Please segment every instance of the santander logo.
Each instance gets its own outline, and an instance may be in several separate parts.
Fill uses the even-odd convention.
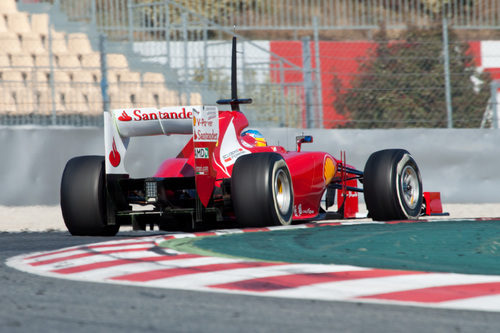
[[[133,119],[125,112],[127,111],[123,111],[121,116],[117,118],[119,119],[117,120],[124,121],[130,121]]]
[[[122,113],[117,119],[120,121],[128,122],[129,121],[141,121],[154,120],[177,119],[193,119],[193,111],[188,111],[184,108],[182,108],[182,111],[163,111],[159,110],[152,112],[147,112],[140,109],[136,109],[132,111],[132,116],[129,116],[125,110]]]
[[[115,140],[113,137],[112,150],[109,155],[109,159],[110,163],[113,167],[117,167],[120,163],[121,161],[121,157],[117,149],[116,142],[115,144]]]

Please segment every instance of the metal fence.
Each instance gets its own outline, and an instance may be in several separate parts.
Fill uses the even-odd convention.
[[[490,79],[497,77],[495,72],[483,75],[475,70],[481,63],[481,54],[477,50],[477,43],[447,37],[449,28],[500,26],[496,20],[499,9],[494,2],[434,1],[329,1],[309,2],[277,1],[233,2],[159,1],[150,3],[136,0],[127,0],[128,40],[135,44],[142,43],[146,47],[148,41],[162,41],[165,46],[154,54],[164,56],[165,62],[174,68],[183,66],[181,77],[190,84],[202,77],[201,92],[209,87],[227,86],[229,60],[217,61],[229,53],[227,42],[214,42],[223,53],[211,53],[212,38],[228,40],[234,32],[232,24],[237,24],[237,32],[246,29],[311,29],[312,41],[271,42],[265,47],[249,39],[242,46],[240,83],[256,101],[250,112],[256,125],[310,127],[476,127],[497,124],[495,111],[490,118],[484,116],[490,111],[497,110],[495,89],[490,89]],[[401,42],[391,45],[389,34],[359,43],[338,43],[318,40],[321,29],[348,28],[363,29],[377,25],[378,20],[383,20],[385,29],[404,26],[404,22],[427,26],[431,32],[410,31],[396,37]],[[281,16],[292,6],[296,15],[303,16],[303,20],[280,20],[273,11],[277,9]],[[170,47],[180,40],[184,49],[177,54],[185,58],[176,65],[167,63],[176,56]],[[328,18],[331,10],[350,20],[343,25]],[[362,11],[350,10],[357,6],[369,9],[367,16],[372,20],[368,27]],[[202,52],[196,52],[194,44],[193,40],[200,40]],[[255,16],[255,20],[248,24],[247,16]],[[199,70],[192,66],[198,58]],[[388,55],[380,55],[380,49],[385,49]],[[265,16],[272,25],[261,21]],[[380,72],[380,65],[387,67]]]
[[[397,9],[416,19],[421,12],[429,22],[438,16],[422,10],[424,1],[304,1],[294,15],[307,16],[312,21],[291,21],[297,29],[311,29],[311,38],[285,41],[256,41],[239,37],[239,80],[240,96],[254,98],[254,104],[245,106],[244,110],[253,126],[281,126],[305,128],[354,127],[358,128],[441,127],[497,127],[496,83],[491,79],[500,77],[493,64],[488,69],[485,63],[500,58],[500,47],[491,47],[487,55],[482,54],[481,42],[445,38],[445,25],[422,32],[409,31],[395,37],[377,33],[374,39],[361,41],[321,41],[319,35],[325,24],[326,8],[316,20],[309,11],[321,4],[328,8],[355,6],[372,6],[393,12]],[[42,124],[101,125],[103,102],[110,99],[110,108],[207,103],[229,96],[230,59],[230,37],[236,32],[226,19],[233,16],[231,10],[252,11],[250,7],[233,7],[234,1],[223,1],[209,11],[195,6],[212,2],[166,0],[153,2],[130,0],[54,0],[71,18],[91,22],[112,41],[98,48],[97,35],[68,34],[48,29],[33,40],[40,45],[21,58],[18,51],[6,52],[6,61],[0,62],[2,105],[1,124],[37,123]],[[467,20],[458,13],[480,15],[459,1],[447,1],[446,10],[453,11],[451,22],[466,22],[472,26],[497,25],[493,13],[488,20]],[[255,14],[259,19],[273,11],[263,9],[294,5],[294,1],[262,1],[248,3],[265,7]],[[14,34],[11,41],[23,51],[29,38],[22,34]],[[493,2],[483,1],[481,8],[494,13],[498,12]],[[125,41],[125,55],[113,51],[119,40]],[[419,3],[420,11],[407,9],[410,3]],[[109,89],[103,92],[102,87],[105,72]],[[239,24],[236,34],[251,25]],[[102,67],[101,57],[106,57],[108,66]],[[272,25],[278,28],[281,23],[277,18]],[[266,29],[263,22],[254,29]],[[392,18],[388,22],[403,22]]]
[[[370,43],[362,42],[346,43],[352,54],[357,53],[356,64],[351,57],[342,59],[336,56],[332,63],[329,74],[332,82],[324,93],[331,96],[328,104],[330,108],[325,113],[325,118],[333,110],[339,117],[328,117],[325,126],[330,127],[334,125],[358,128],[392,128],[415,127],[453,128],[498,126],[495,112],[487,117],[489,111],[497,108],[495,98],[497,93],[490,75],[499,75],[498,71],[480,72],[473,64],[480,56],[465,53],[479,43],[474,41],[453,41],[448,46],[448,57],[443,57],[443,41],[427,38],[415,40],[378,40]],[[348,66],[352,70],[345,70],[341,64]]]
[[[122,36],[127,36],[131,6],[142,6],[152,25],[161,20],[173,25],[180,22],[180,14],[181,8],[198,13],[206,19],[226,28],[231,28],[236,24],[240,30],[313,30],[313,17],[317,17],[319,30],[345,29],[364,30],[377,28],[380,22],[384,22],[388,28],[403,28],[407,25],[427,25],[445,15],[454,29],[500,29],[500,3],[496,0],[477,0],[473,1],[463,0],[248,0],[244,1],[222,0],[207,0],[203,1],[193,0],[35,0],[39,2],[49,2],[60,6],[70,19],[97,23],[102,32],[109,33],[113,32]],[[155,12],[154,5],[168,2],[172,7],[170,12]],[[22,2],[33,2],[34,0],[20,0]]]
[[[189,100],[194,103],[201,104],[200,94],[193,92],[186,96],[177,88],[179,82],[170,80],[161,72],[135,71],[130,68],[129,61],[123,54],[108,52],[106,38],[102,35],[94,40],[82,33],[66,33],[47,28],[45,34],[31,32],[22,34],[8,33],[1,36],[3,50],[0,54],[0,125],[23,125],[32,124],[43,125],[102,126],[103,122],[102,112],[106,108],[128,108],[142,106],[158,107],[184,104]],[[91,47],[98,44],[99,48]]]
[[[0,89],[0,123],[6,125],[40,124],[45,125],[102,125],[102,98],[100,92],[100,82],[99,61],[87,60],[87,54],[83,55],[86,46],[90,50],[89,41],[84,34],[75,34],[68,40],[66,34],[53,32],[47,26],[44,35],[30,32],[18,35],[13,32],[2,35],[2,43],[5,53],[0,55],[0,72],[1,76]],[[80,47],[81,54],[68,53],[68,48]],[[86,63],[82,68],[82,60]]]

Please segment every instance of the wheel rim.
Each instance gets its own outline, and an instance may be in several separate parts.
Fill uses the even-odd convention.
[[[413,209],[417,206],[419,199],[418,197],[420,192],[420,187],[416,170],[411,166],[407,165],[402,172],[401,181],[401,185],[404,203],[411,209]]]
[[[275,198],[278,208],[281,214],[284,215],[288,213],[291,203],[291,194],[290,183],[286,173],[281,169],[277,173],[274,184],[274,188]]]

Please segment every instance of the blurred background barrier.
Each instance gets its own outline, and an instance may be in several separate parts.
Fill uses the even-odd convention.
[[[230,71],[230,38],[235,32],[239,37],[239,96],[254,98],[254,104],[242,107],[253,126],[264,127],[331,128],[498,128],[500,73],[500,4],[495,0],[319,0],[315,1],[291,0],[201,1],[180,0],[1,0],[0,5],[0,100],[0,125],[37,125],[102,126],[103,109],[190,104],[213,104],[218,98],[228,98]]]
[[[314,143],[302,146],[302,150],[315,151],[328,151],[336,157],[340,157],[340,150],[345,150],[348,163],[362,170],[366,161],[371,153],[377,150],[388,148],[404,148],[411,152],[418,164],[423,178],[424,191],[441,191],[444,203],[498,203],[500,198],[498,191],[500,180],[498,176],[500,131],[473,129],[415,129],[367,130],[351,129],[329,130],[306,130],[291,128],[266,128],[261,131],[267,139],[268,143],[274,145],[279,144],[290,150],[295,150],[295,136],[304,133],[314,135]],[[65,164],[71,157],[83,155],[104,155],[103,131],[99,128],[80,128],[57,126],[23,128],[11,126],[0,128],[0,145],[2,190],[0,194],[0,205],[24,206],[29,205],[57,205],[59,201],[59,193],[60,183]],[[176,156],[190,137],[185,135],[173,135],[169,136],[139,137],[131,140],[125,163],[132,177],[147,177],[152,175],[164,159]]]

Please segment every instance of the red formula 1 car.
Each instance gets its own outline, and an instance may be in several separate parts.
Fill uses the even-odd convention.
[[[237,99],[236,80],[235,40],[233,39],[232,99],[217,101],[223,105],[230,105],[231,111],[219,111],[216,106],[184,106],[180,107],[124,109],[105,112],[105,156],[79,156],[68,161],[63,174],[61,186],[61,207],[66,226],[72,235],[115,235],[121,225],[129,224],[141,229],[154,224],[166,229],[173,224],[184,223],[191,227],[211,221],[233,221],[242,226],[288,225],[293,221],[332,218],[353,218],[358,211],[358,193],[363,192],[369,216],[375,220],[415,219],[424,214],[442,213],[439,193],[423,193],[420,173],[416,162],[406,150],[396,149],[378,151],[370,155],[363,172],[345,164],[345,156],[339,159],[325,152],[301,152],[301,144],[313,142],[312,136],[297,136],[297,151],[288,151],[280,146],[269,146],[257,131],[247,130],[248,121],[239,108],[239,104],[252,102],[248,99]],[[124,159],[131,136],[186,134],[193,136],[176,157],[165,160],[151,178],[130,178],[124,166]],[[132,205],[148,206],[149,210],[133,210]],[[337,202],[337,211],[326,210]],[[326,203],[321,206],[322,197]]]

